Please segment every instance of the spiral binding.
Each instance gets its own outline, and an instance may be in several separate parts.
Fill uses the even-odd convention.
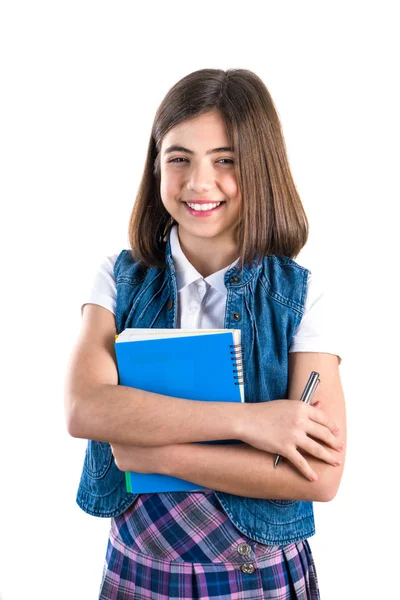
[[[239,380],[233,384],[238,385],[246,385],[247,381],[244,376],[245,367],[244,363],[243,352],[243,344],[230,344],[230,348],[234,348],[234,350],[231,350],[230,353],[232,355],[231,359],[233,363],[233,366],[238,367],[238,370],[233,369],[233,373],[237,373],[239,375],[234,375],[234,379],[238,379]]]

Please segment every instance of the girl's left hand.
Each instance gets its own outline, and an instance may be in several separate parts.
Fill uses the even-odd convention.
[[[142,446],[119,444],[110,444],[116,465],[120,470],[125,472],[130,471],[141,473],[162,473],[163,465],[163,459],[166,447],[162,446]]]

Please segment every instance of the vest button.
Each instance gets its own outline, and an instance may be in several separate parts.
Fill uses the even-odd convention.
[[[241,318],[239,313],[235,312],[233,313],[233,317],[235,321],[239,321],[240,319]]]
[[[254,565],[250,563],[244,563],[244,564],[240,566],[240,568],[242,572],[250,574],[254,573],[255,569]]]
[[[250,554],[251,550],[251,548],[249,544],[245,543],[240,543],[242,544],[239,544],[237,549],[240,555],[246,556]]]
[[[170,310],[172,309],[173,305],[173,301],[171,300],[169,300],[167,305],[167,309]]]
[[[239,278],[237,276],[233,276],[231,279],[231,280],[233,283],[237,283],[239,282]]]

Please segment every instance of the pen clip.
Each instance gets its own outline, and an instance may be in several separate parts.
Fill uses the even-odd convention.
[[[309,403],[311,404],[311,402],[317,390],[320,383],[320,379],[317,379],[316,383],[310,397]]]

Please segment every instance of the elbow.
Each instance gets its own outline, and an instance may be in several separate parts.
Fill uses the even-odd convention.
[[[82,438],[82,436],[79,431],[78,427],[75,421],[71,419],[72,420],[67,420],[67,431],[70,436],[76,438]]]
[[[334,499],[338,490],[338,487],[328,486],[324,486],[319,492],[317,500],[320,502],[329,502]]]
[[[72,400],[66,396],[64,400],[64,404],[65,410],[64,409],[65,416],[66,428],[68,433],[71,437],[78,438],[82,438],[81,431],[80,421],[79,417],[79,413],[76,399]]]
[[[332,477],[328,480],[320,483],[317,501],[322,502],[330,502],[335,498],[339,488],[341,478],[341,474],[337,477]]]
[[[342,461],[342,465],[336,466],[327,463],[319,465],[316,469],[319,479],[316,483],[318,483],[317,501],[322,502],[330,502],[335,498],[340,486],[341,481],[344,468],[344,454],[340,458]]]

